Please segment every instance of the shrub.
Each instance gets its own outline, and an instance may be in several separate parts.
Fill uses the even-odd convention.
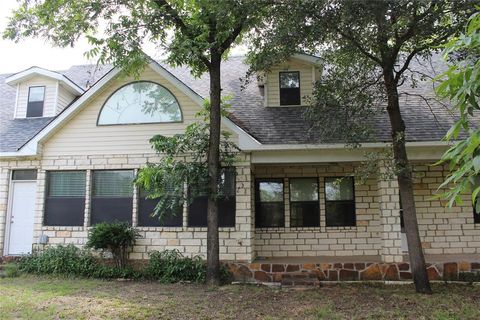
[[[105,223],[100,223],[93,226],[89,234],[88,242],[86,244],[87,248],[106,250],[110,251],[117,267],[122,269],[126,267],[128,249],[134,246],[135,242],[140,236],[137,230],[125,222],[115,222],[111,223],[103,222]]]
[[[19,269],[24,272],[38,274],[68,275],[85,276],[89,276],[95,269],[97,262],[91,254],[70,244],[71,245],[63,246],[50,247],[41,252],[35,253],[31,255],[23,257],[19,260]]]
[[[178,250],[167,250],[162,252],[156,251],[149,252],[150,259],[148,264],[143,271],[144,278],[158,280],[165,283],[171,283],[181,281],[203,282],[205,280],[206,270],[206,266],[201,257],[197,256],[191,258],[182,256]]]

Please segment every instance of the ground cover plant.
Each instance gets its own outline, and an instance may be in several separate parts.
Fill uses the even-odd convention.
[[[178,251],[172,250],[168,250],[161,252],[153,251],[147,264],[143,267],[135,269],[131,266],[126,265],[120,268],[117,264],[112,265],[109,261],[93,255],[92,252],[85,249],[80,249],[71,244],[66,246],[47,247],[44,251],[35,253],[21,258],[18,262],[18,271],[26,274],[30,274],[69,277],[81,277],[107,279],[140,279],[156,280],[165,283],[170,283],[184,281],[201,283],[205,281],[206,271],[205,261],[198,257],[183,257]],[[223,272],[223,278],[226,279],[227,275]]]

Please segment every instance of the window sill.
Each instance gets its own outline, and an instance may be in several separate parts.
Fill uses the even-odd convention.
[[[46,225],[42,226],[42,231],[84,231],[86,227],[82,226],[44,226]]]
[[[329,227],[323,226],[319,227],[268,227],[254,228],[255,232],[265,233],[278,232],[307,232],[309,231],[326,233],[330,232],[341,231],[354,231],[354,232],[358,231],[358,226],[331,226]]]
[[[154,227],[136,226],[138,227],[134,227],[140,231],[165,232],[207,232],[207,227],[170,227],[162,226]],[[219,227],[219,231],[221,232],[230,231],[234,231],[237,229],[234,227]]]
[[[330,231],[357,231],[357,226],[329,226],[325,227],[327,232]]]

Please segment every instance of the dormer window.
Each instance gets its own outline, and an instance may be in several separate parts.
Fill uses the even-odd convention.
[[[296,71],[291,71],[287,72],[279,72],[280,98],[280,105],[301,105],[300,82],[300,72]]]
[[[42,117],[43,115],[44,104],[45,92],[45,86],[36,86],[34,87],[30,87],[28,97],[26,117]]]

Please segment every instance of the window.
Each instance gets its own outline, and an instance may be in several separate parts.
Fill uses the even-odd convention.
[[[473,214],[474,212],[474,223],[476,224],[480,224],[480,212],[476,210],[476,203],[474,203]],[[477,197],[477,201],[479,201],[478,199]]]
[[[355,208],[354,189],[354,181],[353,177],[344,177],[340,178],[325,178],[326,215],[326,226],[355,226],[356,224]]]
[[[235,168],[232,167],[228,168],[222,168],[220,176],[218,208],[219,212],[219,227],[235,227],[236,196],[235,177]],[[208,198],[207,191],[202,191],[202,187],[206,184],[198,183],[190,185],[188,192],[194,192],[198,194],[188,206],[188,226],[195,227],[203,227],[207,226],[207,218]],[[196,191],[192,189],[196,187]]]
[[[284,227],[284,188],[282,179],[262,179],[256,181],[256,208],[255,219],[256,227]]]
[[[301,105],[300,88],[300,73],[297,71],[293,72],[279,72],[280,96],[280,105]]]
[[[290,227],[316,227],[320,226],[320,220],[318,186],[318,178],[290,178]]]
[[[37,86],[35,87],[30,87],[29,90],[27,108],[26,117],[41,117],[43,116],[43,112],[45,92],[45,87],[43,86]]]
[[[401,195],[399,193],[399,201],[400,221],[401,229],[401,233],[405,233],[404,219],[403,214],[403,207],[401,199]]]
[[[168,212],[167,211],[161,221],[158,216],[152,217],[152,213],[154,212],[155,208],[159,202],[159,199],[150,199],[146,198],[147,194],[143,189],[139,189],[138,212],[138,226],[154,226],[181,227],[183,223],[183,205],[179,205],[178,207]]]
[[[12,173],[12,180],[36,180],[37,176],[37,170],[14,170]]]
[[[49,226],[83,226],[84,222],[85,201],[86,171],[52,171],[47,173],[47,188],[45,204],[44,221],[44,225]]]
[[[170,91],[161,85],[151,82],[143,81],[127,84],[116,91],[110,96],[101,109],[97,124],[102,125],[130,124],[151,123],[180,122],[182,118],[180,107],[176,99]]]
[[[133,201],[133,170],[102,170],[93,172],[93,181],[91,205],[91,223],[94,224],[102,222],[123,221],[131,223],[132,219]]]

